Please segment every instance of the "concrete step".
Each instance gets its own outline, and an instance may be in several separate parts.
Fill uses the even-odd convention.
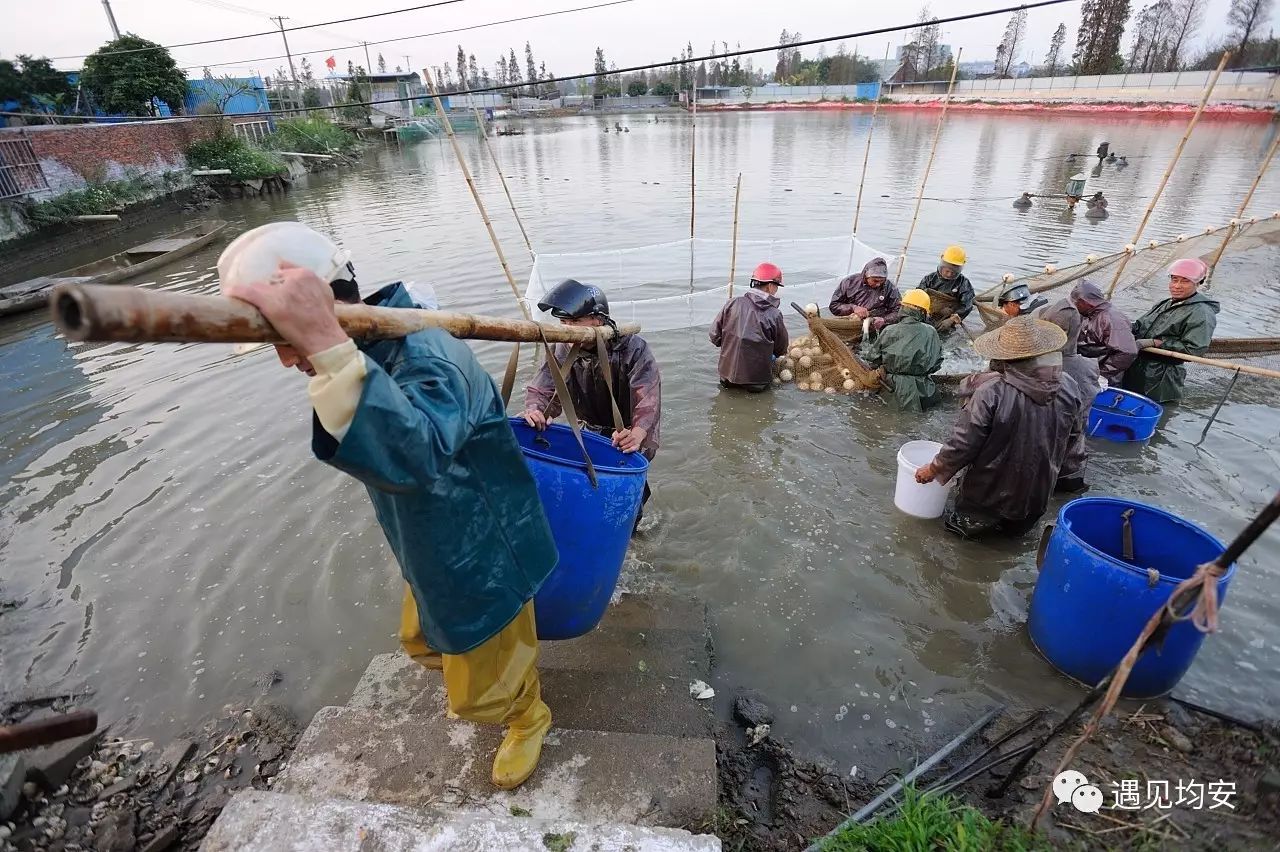
[[[713,815],[717,798],[715,745],[711,740],[553,728],[547,739],[538,770],[521,788],[509,792],[495,789],[490,780],[491,761],[503,734],[498,726],[480,726],[445,718],[441,711],[404,713],[349,707],[324,707],[317,713],[272,789],[313,798],[333,797],[413,806],[464,807],[508,814],[510,806],[523,808],[538,818],[596,823],[615,822],[681,827],[702,825]]]
[[[490,852],[497,849],[518,852],[546,852],[550,848],[605,852],[721,852],[721,843],[715,836],[695,835],[679,830],[608,823],[585,824],[579,822],[510,816],[508,811],[489,813],[469,811],[451,812],[329,799],[310,799],[278,793],[249,790],[236,795],[223,811],[201,844],[201,852],[295,852],[299,850],[406,852]]]

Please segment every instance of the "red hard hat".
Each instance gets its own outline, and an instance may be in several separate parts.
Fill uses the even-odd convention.
[[[751,280],[763,283],[774,283],[782,287],[783,275],[782,270],[774,264],[765,262],[758,265],[752,273]]]

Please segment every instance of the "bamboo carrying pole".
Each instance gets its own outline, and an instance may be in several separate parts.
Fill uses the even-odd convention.
[[[1201,100],[1174,152],[1173,156],[1164,173],[1156,191],[1146,209],[1130,244],[1137,245],[1148,222],[1189,139],[1203,112],[1221,74],[1231,56],[1231,51],[1224,51],[1219,64],[1203,92]],[[1133,254],[1129,253],[1119,264],[1107,292],[1108,300],[1112,297],[1120,278]]]
[[[7,726],[0,726],[0,754],[4,754],[27,749],[93,733],[97,729],[98,719],[96,711],[88,710],[81,710],[35,721]]]
[[[488,140],[482,117],[478,109],[473,109],[481,134],[482,142],[492,161],[496,170],[511,210],[518,226],[531,259],[535,259],[535,253],[511,194],[500,164]]]
[[[876,118],[880,104],[879,88],[877,88],[877,95],[873,109],[867,140],[864,152],[864,160],[862,167],[855,208],[855,214],[853,222],[853,234],[856,238],[859,225],[862,200]],[[884,63],[887,65],[891,43],[887,41],[885,52]]]
[[[522,313],[526,320],[531,320],[531,316],[520,294],[518,285],[511,271],[492,224],[456,138],[452,125],[444,108],[431,75],[427,74],[427,81],[433,100],[469,189],[480,213],[504,273]]]
[[[735,194],[731,252],[731,265],[729,277],[728,300],[732,300],[736,271],[736,261],[739,223],[739,209],[742,174],[738,173]]]
[[[1268,378],[1280,379],[1280,371],[1240,364],[1218,359],[1213,359],[1176,352],[1156,347],[1151,347],[1141,350],[1145,353],[1167,357],[1187,362],[1201,364]]]
[[[90,341],[209,343],[278,343],[284,341],[263,315],[249,303],[222,296],[203,296],[110,285],[60,284],[53,288],[50,300],[52,319],[59,332],[72,341]],[[397,338],[429,328],[439,328],[458,338],[512,342],[589,343],[596,340],[595,328],[542,324],[532,321],[428,310],[338,304],[334,306],[340,326],[351,337],[364,340]],[[619,325],[619,334],[632,334],[640,331],[637,324]],[[613,329],[604,327],[605,336],[612,338]]]
[[[1280,132],[1278,132],[1267,152],[1251,185],[1240,205],[1236,214],[1236,219],[1242,219],[1245,214],[1253,196],[1268,168],[1280,144]],[[1220,261],[1229,242],[1236,233],[1236,229],[1232,226],[1227,232],[1209,264],[1209,270],[1206,283],[1211,281],[1217,265]]]
[[[957,72],[963,48],[959,48],[954,59],[951,77],[942,107],[926,167],[918,191],[913,216],[900,256],[896,280],[901,283],[908,251],[918,218],[926,185],[929,177],[954,87]]]

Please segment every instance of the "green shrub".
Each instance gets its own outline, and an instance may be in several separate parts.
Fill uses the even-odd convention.
[[[155,194],[146,180],[139,178],[133,178],[128,180],[108,182],[92,185],[82,190],[73,191],[33,205],[28,209],[29,220],[38,227],[63,222],[80,215],[100,215],[118,212],[131,203],[148,199]]]
[[[241,180],[261,179],[285,173],[287,169],[282,160],[275,155],[254,146],[233,135],[227,135],[195,143],[186,152],[188,164],[193,170],[216,169],[230,169],[232,179]]]
[[[274,132],[263,140],[263,145],[270,150],[317,154],[352,153],[357,147],[357,140],[353,135],[323,118],[300,118],[276,121]]]

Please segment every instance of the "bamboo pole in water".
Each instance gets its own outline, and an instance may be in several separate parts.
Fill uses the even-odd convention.
[[[520,294],[518,285],[511,271],[492,224],[456,138],[452,125],[444,108],[431,75],[426,74],[427,83],[437,111],[442,121],[449,140],[470,191],[479,211],[501,266],[522,314],[529,321],[531,316]]]
[[[474,113],[481,133],[482,143],[491,158],[498,175],[511,210],[516,221],[531,259],[535,259],[535,254],[526,230],[514,202],[500,164],[493,150],[488,141],[482,117],[478,109],[473,108]]]
[[[909,247],[918,219],[924,193],[936,152],[954,87],[957,72],[963,48],[959,48],[954,59],[951,77],[942,107],[926,167],[918,191],[913,216],[900,256],[896,279],[901,284]]]
[[[738,173],[735,194],[731,252],[731,265],[728,290],[728,300],[732,300],[735,277],[739,222],[739,209],[742,174]]]
[[[856,238],[860,219],[860,212],[874,129],[880,103],[880,94],[878,85],[876,98],[873,110],[864,153],[864,158],[858,190],[853,223],[853,234]],[[885,53],[884,64],[887,64],[891,43],[887,41]],[[856,69],[856,60],[854,65]]]
[[[1266,154],[1251,185],[1237,211],[1235,218],[1242,219],[1261,180],[1265,174],[1275,153],[1280,144],[1280,132],[1277,132],[1275,137]],[[1235,234],[1235,227],[1228,230],[1209,265],[1207,280],[1211,280],[1217,265],[1220,261],[1229,242]]]
[[[1280,379],[1280,371],[1240,364],[1220,359],[1213,359],[1196,356],[1155,347],[1150,347],[1142,350],[1142,352],[1176,359],[1187,362],[1206,365],[1268,378]]]
[[[1150,218],[1187,143],[1203,112],[1220,76],[1232,54],[1229,50],[1223,52],[1220,62],[1205,88],[1198,106],[1181,138],[1157,188],[1142,217],[1131,243],[1136,246]],[[1107,292],[1107,298],[1111,298],[1124,271],[1133,255],[1132,252],[1119,263]]]
[[[690,240],[695,236],[696,191],[696,70],[692,70],[691,97],[691,148],[690,171],[690,221],[689,232]]]
[[[86,341],[210,343],[278,343],[284,341],[263,315],[249,303],[228,297],[195,295],[114,285],[61,284],[53,288],[50,300],[52,319],[59,331],[71,340]],[[335,309],[339,324],[350,337],[365,340],[397,338],[429,328],[439,328],[458,338],[515,342],[594,342],[595,328],[540,324],[533,321],[418,309],[377,307],[360,304],[336,304]],[[638,324],[619,325],[621,335],[639,332]],[[614,329],[604,326],[605,335],[613,337]]]

